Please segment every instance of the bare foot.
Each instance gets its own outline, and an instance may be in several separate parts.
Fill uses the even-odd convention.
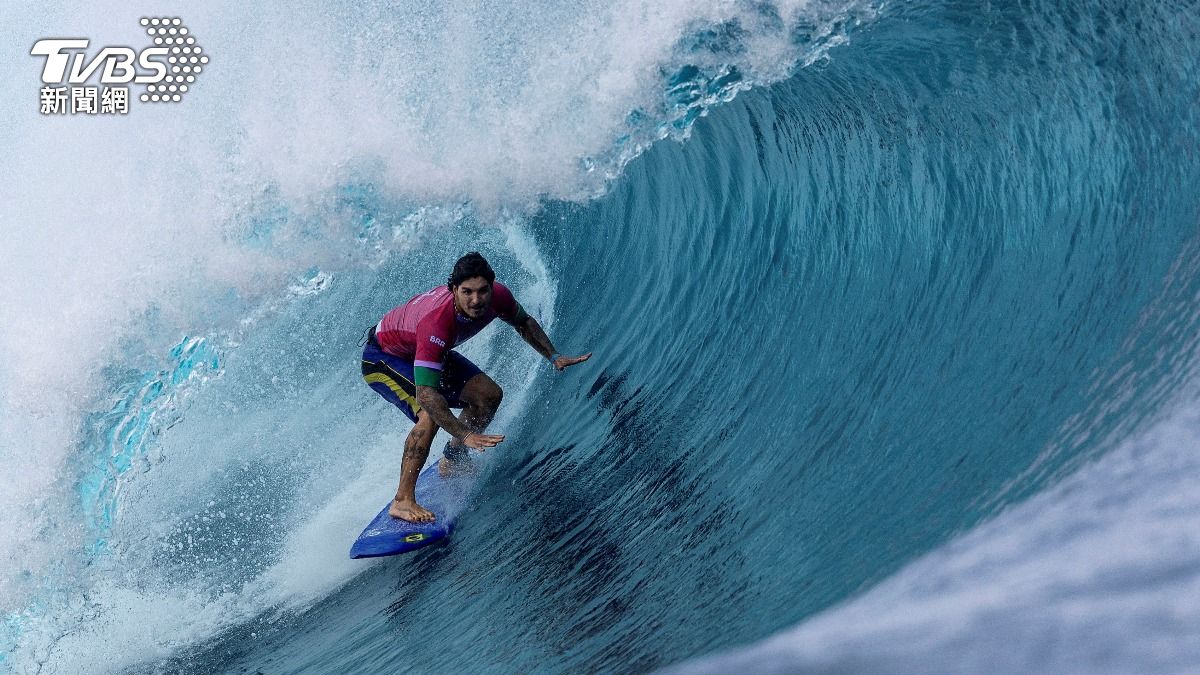
[[[433,522],[436,518],[435,514],[421,506],[414,501],[404,501],[394,500],[389,509],[389,514],[391,517],[415,523],[422,523]]]

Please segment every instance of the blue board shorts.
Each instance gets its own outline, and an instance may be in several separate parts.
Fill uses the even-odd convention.
[[[416,398],[416,387],[414,383],[413,362],[382,351],[372,338],[365,343],[362,358],[362,377],[370,387],[399,409],[416,424],[421,407]],[[444,360],[438,390],[445,398],[450,408],[463,408],[466,404],[460,400],[463,388],[470,379],[483,372],[468,359],[454,351],[448,351]]]

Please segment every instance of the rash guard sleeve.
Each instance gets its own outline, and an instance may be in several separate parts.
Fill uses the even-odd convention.
[[[419,322],[415,334],[416,350],[413,364],[415,384],[419,386],[439,387],[440,377],[446,352],[453,339],[454,318],[452,310],[448,315],[444,312],[434,312]]]

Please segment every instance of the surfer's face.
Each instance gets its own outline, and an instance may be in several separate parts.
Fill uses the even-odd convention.
[[[489,307],[492,299],[492,287],[485,277],[474,277],[463,281],[453,289],[454,299],[459,312],[468,318],[473,319],[481,318]]]

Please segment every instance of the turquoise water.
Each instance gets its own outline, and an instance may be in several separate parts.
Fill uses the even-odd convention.
[[[1024,3],[1010,6],[923,2],[814,12],[789,28],[783,76],[767,78],[740,59],[782,11],[768,6],[716,26],[690,27],[659,71],[661,96],[633,104],[610,148],[573,159],[586,175],[581,193],[547,195],[499,208],[467,200],[420,204],[358,166],[316,216],[279,208],[283,191],[244,205],[242,243],[269,251],[296,221],[302,236],[349,258],[326,277],[298,255],[291,286],[265,298],[234,292],[196,315],[208,339],[179,342],[166,369],[144,367],[155,352],[131,347],[115,358],[75,448],[83,469],[65,486],[90,520],[76,550],[83,570],[54,583],[59,595],[92,587],[96,605],[65,603],[51,612],[78,637],[56,640],[24,627],[14,639],[21,663],[70,661],[92,638],[72,617],[88,609],[116,614],[130,596],[134,617],[191,617],[155,634],[121,669],[163,672],[644,672],[753,643],[894,581],[899,570],[966,537],[981,547],[1024,530],[1010,509],[1043,502],[1065,479],[1102,499],[1120,479],[1107,472],[1076,473],[1158,425],[1192,381],[1199,283],[1195,262],[1200,176],[1196,11],[1186,4]],[[496,428],[508,438],[494,453],[449,545],[367,564],[342,559],[354,536],[390,494],[406,423],[357,380],[357,336],[384,311],[439,281],[458,254],[482,250],[564,353],[594,351],[591,361],[560,375],[549,370],[508,331],[491,330],[467,351],[509,392]],[[1021,634],[1006,648],[1027,656],[997,667],[1071,670],[1070,661],[1035,655],[1103,651],[1060,619],[1062,642],[1037,647]],[[816,657],[785,656],[781,670],[838,666],[847,671],[916,667],[921,657],[867,662],[816,647]],[[1089,559],[1054,560],[1054,539],[1030,537],[1010,555],[1009,568],[1048,558],[1086,575]],[[307,219],[347,222],[347,238],[327,240]],[[982,570],[971,583],[1003,589],[1003,568]],[[904,616],[907,596],[873,606],[874,615]],[[1196,554],[1164,549],[1161,560],[1194,567]],[[1134,655],[1094,666],[1124,670],[1148,664]],[[974,667],[943,652],[935,671]],[[1100,509],[1090,528],[1126,527]],[[1141,639],[1176,634],[1145,622]],[[95,637],[131,631],[115,619]],[[1185,659],[1153,665],[1185,671]],[[1193,582],[1169,576],[1182,593]],[[833,634],[854,637],[854,622]]]

